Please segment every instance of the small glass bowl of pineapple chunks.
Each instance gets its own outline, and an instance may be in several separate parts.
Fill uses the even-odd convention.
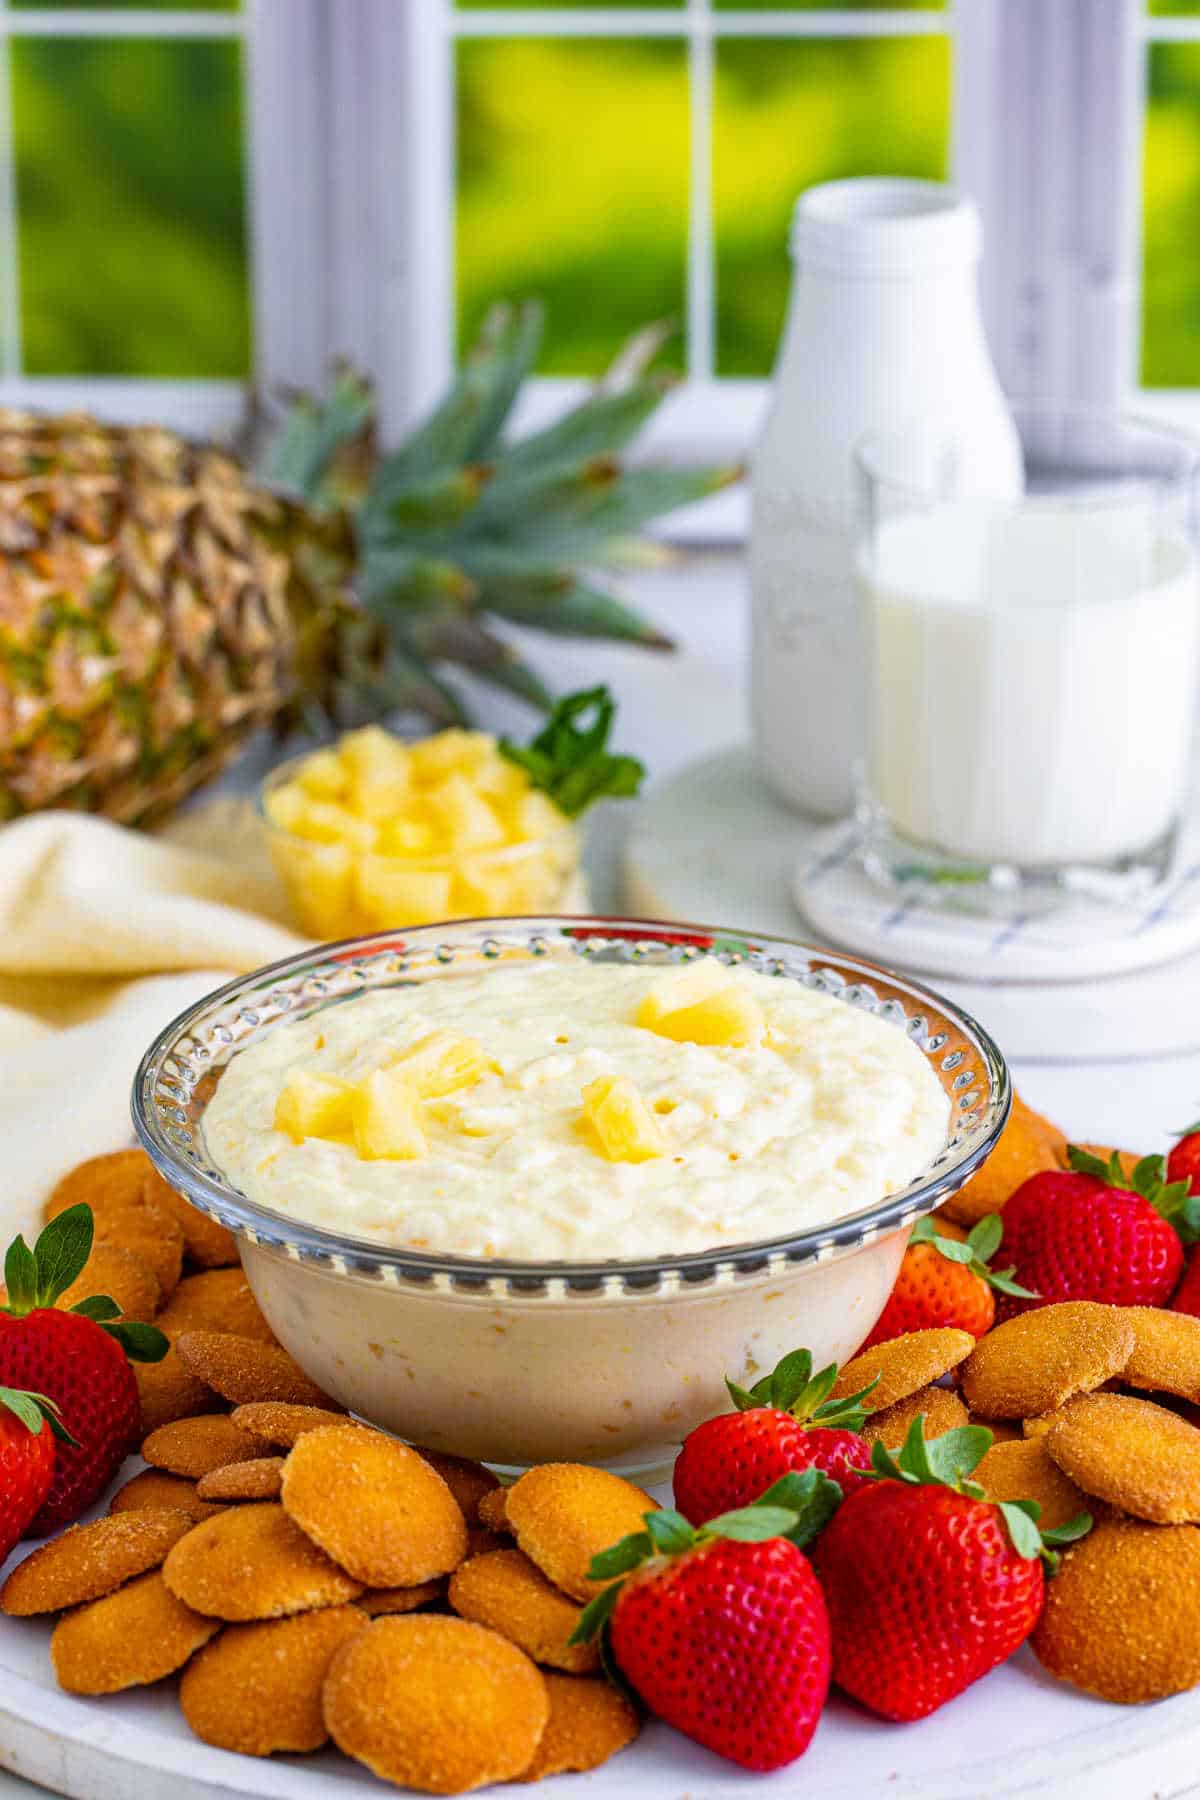
[[[576,825],[502,751],[490,733],[454,728],[411,742],[374,726],[345,734],[336,744],[288,761],[272,772],[260,791],[260,808],[271,854],[300,926],[319,939],[343,938],[378,930],[458,919],[585,910],[579,868],[582,837]]]

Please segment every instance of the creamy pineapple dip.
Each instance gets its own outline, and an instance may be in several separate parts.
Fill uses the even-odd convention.
[[[294,1219],[391,1245],[484,1258],[583,1261],[682,1253],[775,1236],[837,1219],[874,1203],[917,1176],[944,1145],[950,1104],[925,1056],[895,1025],[795,982],[739,968],[733,978],[762,1011],[763,1040],[741,1048],[675,1040],[633,1022],[662,969],[570,961],[498,965],[362,995],[308,1017],[281,1023],[231,1059],[203,1116],[204,1135],[214,1163],[249,1199]],[[297,1071],[359,1083],[435,1032],[469,1033],[493,1065],[470,1085],[423,1107],[426,1151],[412,1158],[364,1160],[352,1142],[309,1136],[298,1143],[274,1124],[279,1097]],[[608,1161],[583,1119],[583,1089],[610,1075],[630,1080],[650,1112],[660,1149],[643,1161]]]

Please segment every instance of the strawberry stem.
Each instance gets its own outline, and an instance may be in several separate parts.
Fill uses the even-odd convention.
[[[627,1576],[649,1560],[679,1556],[721,1539],[743,1542],[761,1542],[778,1537],[787,1539],[801,1548],[812,1540],[832,1517],[842,1499],[841,1487],[821,1471],[813,1468],[789,1472],[750,1505],[718,1516],[697,1529],[672,1508],[645,1513],[644,1530],[626,1536],[593,1558],[588,1570],[589,1579],[609,1583],[584,1609],[569,1643],[588,1643],[604,1628]]]
[[[9,1247],[3,1264],[8,1303],[0,1310],[20,1318],[39,1308],[51,1308],[83,1271],[91,1253],[94,1235],[93,1210],[84,1202],[64,1210],[44,1227],[31,1250],[19,1234]],[[122,1319],[118,1305],[108,1296],[95,1294],[69,1309],[91,1320],[119,1343],[131,1361],[158,1362],[165,1356],[169,1345],[165,1335],[152,1325]]]
[[[58,1405],[47,1396],[32,1391],[18,1390],[0,1386],[0,1405],[16,1416],[34,1436],[40,1436],[44,1426],[48,1426],[53,1436],[71,1446],[78,1447],[77,1441],[63,1424]]]
[[[948,1261],[964,1266],[994,1289],[1017,1298],[1040,1298],[1039,1294],[1015,1281],[1015,1264],[999,1271],[988,1266],[1002,1242],[1003,1224],[999,1214],[989,1214],[977,1222],[964,1242],[939,1233],[932,1218],[926,1217],[919,1221],[910,1238],[910,1245],[924,1243],[931,1245]]]
[[[1160,1155],[1151,1155],[1141,1158],[1127,1177],[1114,1150],[1108,1164],[1075,1146],[1068,1146],[1068,1158],[1073,1171],[1094,1177],[1109,1186],[1137,1194],[1148,1202],[1175,1230],[1185,1245],[1200,1241],[1200,1195],[1192,1195],[1190,1179],[1168,1182],[1166,1159]]]
[[[914,1418],[899,1453],[895,1456],[878,1440],[872,1447],[871,1469],[863,1472],[869,1479],[902,1481],[914,1485],[941,1485],[972,1499],[987,1501],[986,1490],[971,1477],[994,1440],[989,1428],[978,1426],[957,1427],[933,1439],[924,1439],[924,1414]],[[1053,1546],[1078,1540],[1092,1528],[1092,1515],[1083,1512],[1062,1526],[1042,1533],[1037,1524],[1042,1508],[1033,1500],[994,1503],[1004,1518],[1015,1551],[1026,1560],[1040,1556],[1051,1571],[1058,1565]]]
[[[726,1377],[726,1387],[738,1411],[769,1407],[788,1412],[801,1423],[859,1431],[867,1414],[861,1403],[877,1382],[878,1376],[858,1393],[833,1400],[828,1398],[837,1381],[838,1365],[833,1363],[813,1375],[811,1351],[799,1348],[785,1356],[775,1368],[747,1391]]]

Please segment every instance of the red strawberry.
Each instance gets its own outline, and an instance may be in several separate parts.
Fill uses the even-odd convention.
[[[0,1381],[51,1397],[72,1440],[59,1446],[52,1484],[30,1527],[30,1535],[42,1535],[77,1518],[99,1497],[136,1441],[140,1417],[138,1392],[128,1357],[155,1362],[166,1353],[167,1339],[152,1326],[119,1320],[118,1307],[106,1296],[93,1297],[66,1311],[55,1308],[54,1301],[81,1274],[92,1248],[93,1222],[90,1208],[80,1204],[63,1212],[44,1229],[32,1252],[18,1236],[4,1260],[8,1302],[0,1311]]]
[[[961,1427],[925,1443],[921,1419],[915,1420],[897,1460],[878,1443],[872,1449],[877,1478],[847,1499],[816,1545],[812,1559],[826,1596],[832,1634],[833,1680],[846,1692],[883,1717],[906,1722],[932,1713],[1013,1653],[1035,1628],[1044,1600],[1043,1556],[1047,1543],[1074,1540],[1091,1527],[1086,1513],[1044,1538],[1035,1525],[1039,1507],[1033,1502],[991,1504],[968,1477],[992,1442],[992,1433],[981,1427]]]
[[[967,1234],[944,1222],[924,1217],[913,1231],[895,1284],[883,1312],[866,1341],[864,1348],[914,1331],[949,1327],[967,1331],[977,1338],[985,1334],[995,1321],[997,1291],[1018,1298],[1037,1298],[1013,1280],[1014,1269],[994,1270],[988,1266],[1002,1241],[1004,1226],[998,1213],[985,1215]]]
[[[1177,1222],[1182,1228],[1187,1196],[1182,1184],[1165,1185],[1163,1158],[1145,1157],[1127,1179],[1115,1155],[1109,1164],[1072,1146],[1070,1171],[1044,1171],[1031,1176],[1010,1198],[1003,1211],[1005,1242],[1019,1281],[1036,1292],[1036,1299],[1002,1295],[996,1307],[999,1322],[1040,1305],[1069,1300],[1089,1300],[1120,1305],[1165,1306],[1180,1278],[1184,1258]]]
[[[590,1573],[596,1580],[618,1577],[587,1607],[576,1636],[583,1641],[605,1628],[611,1660],[652,1711],[698,1743],[747,1768],[763,1771],[781,1767],[803,1754],[815,1730],[830,1684],[830,1641],[826,1607],[812,1567],[798,1545],[810,1541],[839,1502],[836,1487],[816,1470],[787,1476],[758,1504],[713,1520],[697,1533],[679,1513],[666,1510],[645,1515],[646,1530],[624,1539],[592,1562]]]
[[[1200,1317],[1200,1257],[1194,1247],[1188,1255],[1187,1263],[1183,1277],[1170,1303],[1170,1309]]]
[[[831,1365],[813,1377],[811,1352],[800,1350],[792,1353],[748,1392],[727,1380],[727,1387],[738,1410],[707,1421],[689,1433],[675,1465],[673,1485],[676,1506],[694,1526],[733,1509],[750,1505],[786,1473],[815,1467],[839,1483],[847,1493],[864,1478],[854,1472],[870,1466],[870,1448],[858,1434],[864,1419],[860,1394],[830,1403],[827,1398],[837,1378],[837,1365]]]
[[[1186,1129],[1168,1155],[1166,1167],[1167,1178],[1171,1183],[1187,1181],[1189,1194],[1200,1195],[1200,1121]]]
[[[0,1387],[0,1563],[6,1558],[24,1534],[50,1492],[55,1468],[55,1436],[62,1433],[53,1403],[41,1395]]]

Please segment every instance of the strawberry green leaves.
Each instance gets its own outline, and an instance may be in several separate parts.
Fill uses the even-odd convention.
[[[74,1445],[78,1442],[64,1426],[57,1404],[46,1396],[35,1392],[14,1389],[0,1385],[0,1406],[16,1416],[34,1436],[40,1435],[44,1426],[48,1426],[54,1437],[63,1443]]]
[[[1068,1158],[1072,1171],[1093,1177],[1109,1186],[1136,1193],[1147,1202],[1174,1227],[1183,1242],[1189,1244],[1200,1241],[1200,1195],[1192,1195],[1190,1181],[1186,1179],[1172,1182],[1167,1179],[1167,1161],[1161,1154],[1142,1157],[1127,1175],[1118,1154],[1115,1150],[1107,1162],[1073,1145],[1068,1147]]]
[[[912,1421],[900,1452],[895,1456],[878,1440],[872,1447],[872,1473],[879,1479],[899,1480],[918,1485],[942,1485],[977,1498],[983,1497],[983,1489],[969,1478],[993,1442],[993,1433],[984,1426],[961,1426],[928,1441],[924,1436],[924,1414]]]
[[[500,742],[501,753],[526,772],[535,786],[543,790],[568,817],[577,817],[599,799],[636,796],[645,772],[643,764],[631,756],[612,754],[607,747],[615,715],[615,703],[607,687],[603,686],[570,694],[557,704],[545,725],[525,749],[504,738]]]
[[[1000,1215],[993,1213],[981,1218],[969,1233],[965,1242],[946,1236],[939,1232],[933,1219],[928,1217],[919,1221],[910,1238],[910,1245],[929,1243],[947,1260],[964,1266],[997,1291],[1022,1299],[1040,1297],[1034,1292],[1015,1281],[1015,1264],[1001,1270],[994,1270],[988,1265],[1002,1243],[1003,1225]]]
[[[45,1226],[31,1250],[20,1235],[7,1249],[4,1268],[7,1302],[1,1310],[19,1318],[40,1308],[51,1308],[83,1271],[90,1255],[94,1236],[94,1218],[90,1207],[82,1202],[65,1210]],[[69,1310],[90,1319],[120,1343],[131,1361],[158,1362],[167,1354],[168,1342],[163,1333],[152,1325],[122,1319],[118,1305],[108,1296],[99,1295],[89,1297]]]
[[[672,1558],[702,1549],[722,1538],[750,1544],[784,1537],[801,1548],[813,1539],[831,1518],[843,1498],[838,1484],[816,1468],[786,1474],[752,1505],[722,1514],[696,1529],[678,1512],[667,1508],[644,1515],[645,1530],[630,1534],[593,1558],[588,1571],[590,1579],[610,1583],[585,1608],[570,1643],[588,1643],[601,1631],[612,1612],[626,1577],[655,1557]]]
[[[74,1282],[84,1269],[91,1251],[94,1231],[92,1210],[84,1203],[67,1209],[46,1225],[31,1251],[20,1235],[10,1244],[5,1260],[5,1279],[8,1295],[6,1310],[18,1317],[39,1307],[53,1306],[59,1295]]]
[[[747,1390],[727,1378],[726,1387],[737,1410],[746,1411],[761,1407],[771,1407],[791,1413],[799,1422],[858,1431],[867,1414],[861,1403],[878,1381],[878,1377],[857,1393],[834,1400],[828,1398],[837,1380],[838,1364],[831,1364],[814,1375],[811,1354],[807,1349],[799,1349],[784,1357],[774,1370]]]
[[[878,1440],[872,1447],[872,1479],[946,1487],[971,1499],[983,1501],[988,1498],[982,1485],[971,1478],[993,1441],[993,1433],[984,1426],[962,1426],[927,1441],[924,1436],[924,1414],[913,1419],[900,1452],[894,1455]],[[1037,1523],[1041,1508],[1035,1500],[996,1503],[1004,1518],[1015,1551],[1026,1559],[1041,1557],[1052,1570],[1057,1564],[1053,1547],[1078,1540],[1092,1528],[1092,1515],[1083,1512],[1054,1530],[1041,1531]]]
[[[1058,1559],[1053,1553],[1056,1548],[1079,1540],[1089,1532],[1093,1523],[1092,1516],[1084,1511],[1057,1528],[1042,1530],[1038,1524],[1041,1512],[1040,1504],[1033,1500],[997,1502],[998,1508],[1004,1517],[1012,1543],[1018,1554],[1027,1559],[1041,1557],[1051,1571],[1057,1567]]]

